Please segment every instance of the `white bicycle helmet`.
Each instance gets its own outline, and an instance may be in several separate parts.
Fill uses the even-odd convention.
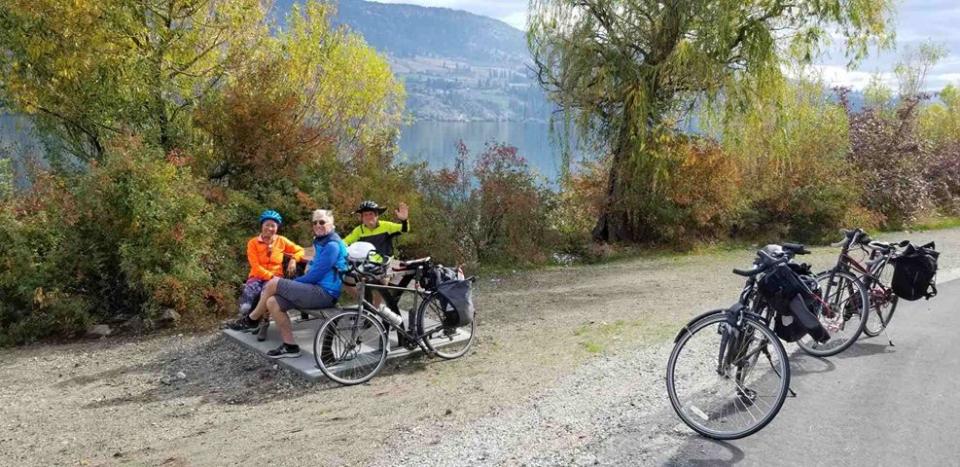
[[[352,262],[363,262],[368,260],[371,251],[375,251],[374,245],[368,242],[355,242],[347,248],[348,259]]]

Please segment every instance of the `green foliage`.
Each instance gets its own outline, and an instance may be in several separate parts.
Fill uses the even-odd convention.
[[[138,315],[154,318],[163,308],[173,308],[189,319],[201,319],[208,304],[217,305],[222,278],[234,278],[239,271],[226,263],[220,252],[227,251],[218,234],[231,218],[223,207],[215,208],[197,192],[198,182],[186,167],[178,167],[159,158],[154,150],[132,140],[105,150],[103,158],[86,172],[67,179],[46,175],[36,179],[29,194],[4,204],[0,237],[4,238],[2,255],[7,259],[0,277],[0,287],[4,292],[4,328],[0,333],[15,344],[47,336],[69,336],[82,332],[91,321]]]
[[[0,6],[0,65],[4,78],[0,98],[15,112],[31,116],[53,148],[49,157],[62,164],[76,159],[84,161],[101,159],[108,139],[122,133],[135,133],[148,144],[156,144],[166,151],[189,146],[193,138],[191,113],[257,46],[257,42],[267,35],[264,9],[259,0],[135,0],[13,0]]]
[[[6,158],[0,158],[0,202],[7,200],[13,193],[14,185],[14,176],[11,164],[11,160]]]
[[[926,177],[931,183],[931,195],[938,209],[945,214],[952,215],[960,214],[960,92],[952,85],[947,85],[939,94],[940,102],[934,103],[921,109],[919,116],[919,131],[921,139],[930,142],[930,159],[926,164]]]
[[[720,105],[727,116],[735,115],[757,98],[778,90],[782,82],[781,65],[788,59],[809,63],[826,37],[826,27],[835,26],[843,33],[851,61],[862,57],[871,41],[888,42],[887,24],[891,1],[843,1],[837,0],[810,2],[685,0],[680,2],[596,0],[533,0],[530,5],[528,40],[540,80],[553,100],[567,110],[577,113],[576,123],[583,136],[608,143],[612,158],[605,206],[594,232],[595,239],[607,241],[643,240],[651,230],[634,222],[645,220],[626,211],[620,199],[631,190],[656,178],[663,167],[655,161],[657,145],[652,143],[672,114],[690,108],[699,99]]]
[[[246,270],[243,244],[256,230],[256,215],[269,206],[285,215],[284,234],[301,243],[310,242],[309,215],[315,208],[333,206],[341,213],[350,212],[361,198],[375,197],[389,204],[407,200],[417,210],[416,167],[393,164],[395,133],[403,111],[403,87],[392,75],[386,61],[354,34],[330,24],[331,4],[312,0],[293,10],[280,30],[268,19],[264,4],[257,0],[186,0],[86,1],[43,0],[6,2],[0,8],[0,71],[0,100],[16,112],[30,117],[48,143],[53,172],[33,175],[29,193],[9,196],[5,169],[0,179],[2,210],[9,221],[0,232],[10,241],[1,248],[17,261],[0,278],[5,300],[2,309],[6,344],[48,336],[73,336],[89,323],[139,315],[150,317],[164,308],[174,308],[189,319],[204,320],[203,310],[222,311],[229,309]],[[354,219],[341,215],[348,228]]]
[[[737,209],[741,182],[740,168],[736,159],[728,156],[715,142],[705,139],[687,137],[669,132],[663,132],[655,138],[645,150],[649,156],[642,159],[632,159],[628,168],[631,178],[637,182],[622,194],[616,201],[618,210],[628,213],[628,219],[641,237],[651,242],[688,247],[700,241],[715,239],[725,234]]]
[[[547,263],[558,244],[556,196],[540,182],[514,147],[493,143],[488,144],[482,154],[472,161],[468,148],[461,141],[455,166],[452,170],[445,169],[434,172],[421,172],[419,184],[423,202],[423,236],[419,237],[421,244],[431,248],[423,252],[437,257],[441,262],[491,266],[520,267]]]
[[[743,201],[745,205],[737,223],[737,235],[753,238],[805,241],[822,241],[852,220],[867,221],[857,207],[860,183],[846,157],[848,150],[847,117],[842,106],[830,102],[821,81],[801,81],[784,88],[779,94],[759,104],[738,118],[728,120],[723,128],[725,150],[733,157],[739,158],[744,169]]]
[[[935,147],[947,144],[960,142],[960,89],[952,85],[947,85],[938,93],[939,101],[927,106],[920,110],[919,121],[919,130],[924,139],[930,140]]]

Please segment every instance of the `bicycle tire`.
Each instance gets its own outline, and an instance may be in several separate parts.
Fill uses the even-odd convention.
[[[866,323],[868,311],[870,307],[869,296],[862,282],[853,275],[845,271],[825,271],[816,275],[817,282],[828,280],[831,275],[839,279],[835,287],[838,298],[846,290],[850,292],[850,301],[859,296],[859,300],[849,318],[859,314],[859,321],[847,335],[847,324],[850,320],[846,316],[846,305],[836,307],[844,312],[831,317],[827,317],[823,313],[826,309],[821,305],[817,310],[817,317],[831,336],[830,340],[822,344],[816,342],[811,336],[807,335],[797,340],[797,344],[804,352],[817,357],[827,357],[839,354],[854,344],[861,334]],[[830,303],[833,298],[824,296],[824,301]],[[826,290],[825,286],[820,290]]]
[[[313,345],[315,362],[323,374],[333,381],[345,385],[354,385],[363,383],[369,380],[381,370],[385,363],[389,344],[386,331],[380,321],[368,314],[355,311],[344,311],[323,322],[316,332]],[[365,335],[370,335],[370,340],[360,340]],[[343,333],[350,332],[349,338]],[[365,347],[367,352],[360,353]]]
[[[476,337],[476,324],[477,318],[475,314],[469,325],[451,327],[442,325],[444,306],[451,306],[442,304],[439,293],[433,293],[425,299],[420,305],[417,312],[417,330],[428,350],[432,353],[444,359],[453,359],[461,357],[469,351]]]
[[[867,323],[864,328],[864,334],[870,337],[875,337],[881,334],[889,324],[899,302],[899,298],[891,292],[888,292],[891,298],[887,299],[880,297],[876,297],[873,292],[875,291],[879,293],[880,291],[875,289],[871,291],[870,299],[871,303],[871,311],[868,315]],[[892,272],[886,275],[886,271],[892,271],[892,268],[885,268],[881,271],[880,284],[884,283],[883,279],[892,276]],[[877,323],[879,323],[878,327],[871,327]],[[883,302],[877,303],[878,299]],[[888,279],[885,283],[889,283]]]
[[[717,392],[701,389],[702,384],[691,386],[689,398],[686,389],[677,390],[678,372],[691,371],[686,367],[693,365],[691,369],[705,380],[732,381],[728,378],[718,374],[718,360],[717,345],[712,341],[724,325],[728,326],[726,312],[719,312],[697,320],[678,336],[668,361],[666,379],[667,390],[673,409],[685,424],[698,433],[709,438],[720,440],[730,440],[739,439],[753,434],[767,426],[780,411],[788,393],[790,381],[790,368],[787,354],[781,342],[764,322],[750,315],[745,315],[742,323],[741,336],[749,335],[750,342],[739,339],[741,350],[748,350],[755,334],[759,332],[758,349],[753,352],[752,372],[761,353],[765,354],[776,378],[775,389],[761,399],[768,399],[767,412],[756,418],[749,409],[761,398],[756,391],[744,386],[746,381],[736,381],[732,383],[735,387],[734,392],[716,397],[716,401],[700,404],[705,408],[700,408],[692,402],[701,394],[708,399]],[[745,427],[728,431],[706,426],[712,416],[723,418],[731,404],[733,408],[739,410],[741,405],[751,415],[752,423],[745,417],[732,417],[749,421]],[[698,335],[704,337],[705,342],[692,344],[690,363],[684,358],[678,371],[678,363],[691,342]],[[743,401],[748,390],[753,392],[753,399],[748,403]],[[739,380],[743,368],[738,368],[735,378]],[[774,364],[770,349],[778,362]]]

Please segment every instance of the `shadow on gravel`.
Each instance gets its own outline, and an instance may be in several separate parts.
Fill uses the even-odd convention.
[[[211,403],[254,406],[279,400],[295,399],[323,390],[336,389],[349,390],[351,389],[326,380],[311,382],[265,358],[248,351],[219,334],[205,342],[161,353],[149,363],[119,367],[91,375],[80,376],[57,383],[54,387],[75,389],[79,387],[95,384],[122,385],[125,378],[153,378],[152,387],[144,391],[90,402],[83,408],[96,408],[157,402],[181,398],[199,397],[203,403]],[[440,361],[421,357],[397,362],[388,362],[374,379],[394,375],[413,375]]]
[[[671,466],[732,466],[744,460],[745,456],[744,452],[731,443],[702,437],[696,437],[691,440],[664,464]]]

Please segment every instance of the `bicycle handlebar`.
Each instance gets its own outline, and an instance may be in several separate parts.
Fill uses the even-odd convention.
[[[775,258],[760,249],[757,253],[761,260],[762,264],[756,264],[751,270],[744,270],[736,268],[733,269],[733,273],[745,277],[753,277],[777,265],[787,263],[791,258],[790,254],[786,254],[780,258]]]
[[[734,274],[746,277],[750,277],[755,275],[759,273],[761,269],[754,268],[749,270],[744,270],[736,268],[734,268],[733,271]]]

